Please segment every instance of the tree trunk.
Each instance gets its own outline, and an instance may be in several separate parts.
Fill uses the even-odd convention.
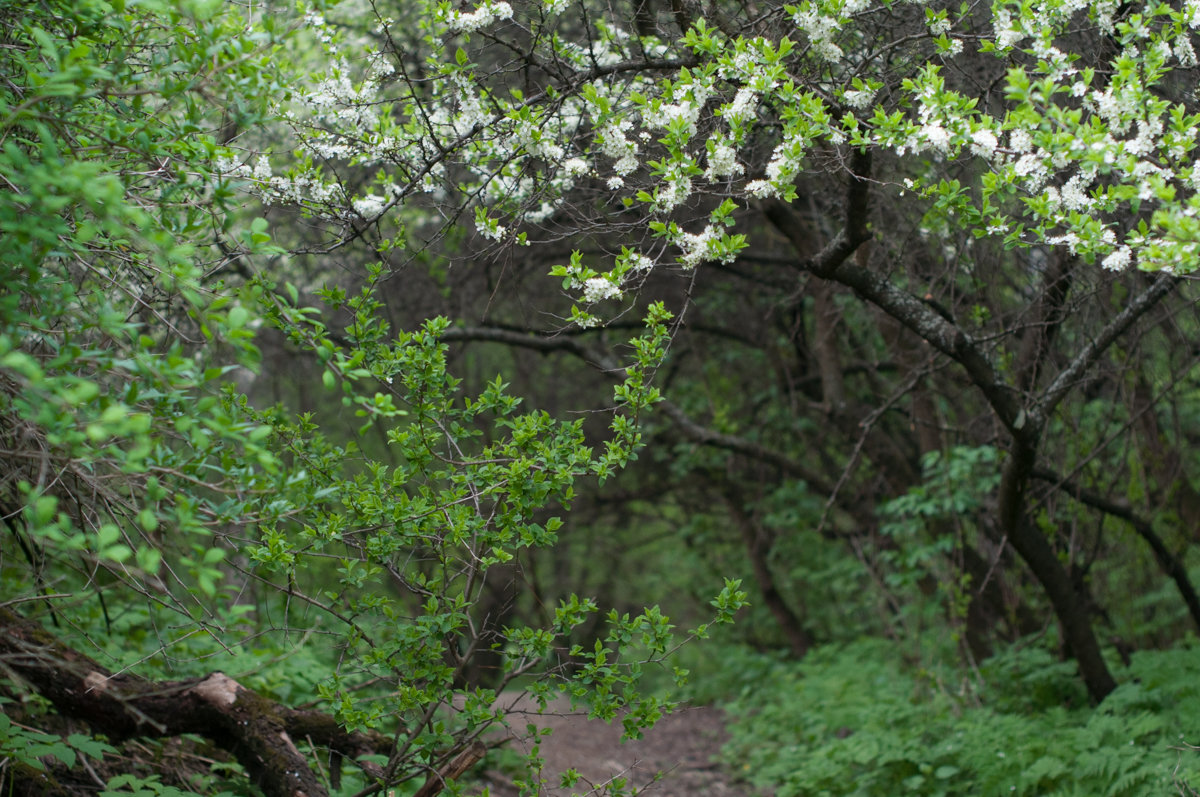
[[[1090,697],[1095,704],[1101,702],[1117,685],[1104,660],[1089,617],[1088,606],[1075,589],[1069,575],[1043,533],[1026,519],[1024,506],[1026,491],[1036,455],[1033,445],[1018,438],[1002,473],[999,498],[999,517],[1001,530],[1030,569],[1050,599],[1067,644],[1076,660]]]
[[[731,491],[724,494],[726,503],[740,531],[753,572],[764,603],[776,621],[787,640],[793,657],[797,660],[802,659],[813,645],[812,637],[804,628],[800,619],[787,603],[777,585],[769,563],[770,545],[758,524],[744,510],[736,493]],[[725,486],[729,488],[730,484],[726,481]]]
[[[202,678],[175,682],[152,682],[127,674],[114,675],[95,661],[58,642],[48,631],[0,606],[0,661],[52,704],[59,714],[86,722],[93,731],[116,741],[134,737],[161,738],[197,733],[233,755],[267,797],[323,797],[328,793],[292,740],[298,738],[329,749],[338,756],[351,758],[392,751],[392,739],[381,734],[347,733],[331,716],[315,711],[302,711],[283,706],[247,689],[219,671]],[[372,778],[382,773],[377,766],[363,760],[357,764]],[[56,793],[45,780],[33,786],[38,793]],[[8,784],[19,791],[20,784]]]

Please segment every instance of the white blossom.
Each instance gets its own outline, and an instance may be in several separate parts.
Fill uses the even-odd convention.
[[[944,154],[948,153],[951,139],[950,134],[945,128],[937,124],[928,124],[921,128],[919,135],[931,149]]]
[[[619,122],[609,122],[598,132],[598,140],[602,153],[614,160],[613,170],[619,176],[624,176],[634,171],[638,165],[637,156],[639,149],[637,145],[625,136],[625,131],[633,125],[628,119],[624,119]]]
[[[660,190],[656,192],[655,199],[659,208],[665,212],[669,212],[679,206],[691,195],[693,187],[691,179],[685,175],[677,175],[669,179]]]
[[[1019,27],[1015,26],[1011,12],[1005,8],[999,8],[995,11],[993,24],[996,40],[996,44],[1002,51],[1017,46],[1028,34]]]
[[[631,270],[636,271],[650,271],[655,265],[653,260],[647,256],[639,253],[630,257],[627,261]]]
[[[486,238],[499,241],[503,238],[507,231],[505,227],[493,219],[488,218],[482,221],[477,220],[476,227],[479,233]]]
[[[1193,29],[1200,28],[1200,0],[1186,0],[1184,7],[1184,13],[1186,21],[1189,27]]]
[[[388,203],[388,198],[379,196],[372,193],[364,196],[353,199],[351,204],[355,212],[366,219],[373,219],[380,215]]]
[[[872,90],[849,90],[844,92],[843,97],[844,103],[851,108],[858,110],[863,110],[869,107],[874,97],[876,92]]]
[[[258,159],[252,173],[254,179],[262,183],[268,183],[272,175],[272,172],[269,160],[266,155],[262,155]]]
[[[226,176],[234,177],[243,175],[249,172],[249,167],[244,164],[235,157],[224,155],[215,157],[213,165],[216,171]]]
[[[748,194],[757,198],[765,198],[779,195],[777,190],[768,180],[756,180],[746,184],[746,190]]]
[[[697,234],[682,232],[676,237],[675,242],[681,249],[683,253],[679,259],[680,264],[689,269],[694,268],[702,263],[714,259],[713,255],[709,250],[709,243],[720,239],[720,235],[714,225],[709,225],[701,233]],[[731,260],[733,256],[726,256],[721,259],[726,261]]]
[[[563,163],[563,170],[568,176],[575,177],[584,175],[588,173],[589,169],[587,162],[580,158],[571,158]]]
[[[1048,237],[1045,242],[1053,246],[1060,245],[1066,245],[1071,255],[1077,254],[1081,242],[1078,235],[1073,232],[1069,232],[1062,235]]]
[[[1120,246],[1104,258],[1101,264],[1104,269],[1111,271],[1123,271],[1130,264],[1132,257],[1131,249],[1127,246]]]
[[[737,161],[735,148],[727,140],[720,140],[710,151],[708,155],[708,167],[705,172],[705,177],[710,180],[715,180],[719,178],[735,176],[742,173],[743,168]]]
[[[998,140],[996,136],[991,130],[984,128],[980,128],[971,134],[972,141],[971,150],[973,154],[989,159],[994,156],[998,144]]]
[[[1086,191],[1091,182],[1091,178],[1077,173],[1065,184],[1060,192],[1063,205],[1068,211],[1086,212],[1093,203],[1092,199],[1087,195]]]
[[[583,301],[591,303],[613,298],[620,298],[622,293],[619,287],[605,277],[596,277],[585,280],[583,288]]]
[[[737,92],[733,101],[722,110],[722,115],[732,123],[752,121],[757,111],[758,103],[757,93],[749,87],[743,86]]]
[[[1015,165],[1015,171],[1018,176],[1026,178],[1030,191],[1038,191],[1049,178],[1049,171],[1043,162],[1043,158],[1040,154],[1031,153],[1021,156]]]
[[[511,5],[503,0],[487,0],[472,13],[464,13],[460,11],[452,11],[446,21],[451,30],[459,32],[472,32],[483,28],[498,20],[512,19],[513,11]]]
[[[819,58],[832,63],[839,61],[845,53],[833,40],[840,27],[840,19],[823,13],[816,3],[806,3],[793,14],[793,20],[797,27],[805,32],[810,41],[813,51]]]

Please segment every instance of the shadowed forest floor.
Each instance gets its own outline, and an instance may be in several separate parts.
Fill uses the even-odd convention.
[[[532,701],[517,702],[518,712],[524,705],[532,710],[526,717],[516,712],[510,719],[515,729],[528,722],[554,732],[541,740],[541,755],[545,760],[544,777],[547,797],[565,797],[572,794],[606,794],[605,787],[613,778],[626,778],[628,790],[660,797],[688,797],[708,795],[715,797],[751,797],[753,790],[735,780],[718,761],[720,749],[727,739],[723,712],[716,708],[704,707],[682,709],[662,720],[640,740],[621,743],[621,722],[607,724],[570,711],[567,702],[553,704],[544,715],[534,713]],[[490,772],[487,780],[493,797],[516,797],[518,791],[503,772]],[[572,788],[559,788],[560,773],[573,767],[581,776]],[[530,740],[512,741],[513,748],[522,753],[528,753]],[[658,772],[664,775],[656,781]]]

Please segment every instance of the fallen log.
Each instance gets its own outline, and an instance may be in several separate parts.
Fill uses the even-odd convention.
[[[167,738],[187,734],[200,735],[233,756],[267,797],[325,797],[329,793],[293,740],[301,740],[330,751],[332,760],[352,759],[372,778],[384,774],[378,765],[358,759],[369,754],[390,754],[395,739],[379,733],[346,732],[333,717],[320,711],[292,709],[252,691],[220,671],[201,678],[177,681],[151,681],[131,674],[113,674],[94,660],[63,644],[44,628],[0,606],[0,662],[51,703],[60,714],[86,723],[92,731],[116,742],[133,738]],[[420,793],[432,797],[483,755],[478,744],[462,752],[451,765],[429,778]],[[52,794],[57,792],[44,777],[39,784],[25,784],[33,793]]]

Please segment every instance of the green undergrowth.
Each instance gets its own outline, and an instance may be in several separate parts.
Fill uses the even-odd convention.
[[[1200,784],[1200,698],[1200,646],[1194,639],[1168,650],[1137,653],[1120,677],[1122,685],[1098,707],[1090,707],[1073,668],[1036,643],[1013,646],[983,663],[978,671],[938,670],[906,664],[903,651],[895,642],[864,638],[850,644],[815,649],[800,664],[740,649],[724,650],[722,674],[697,679],[696,699],[718,699],[729,712],[731,741],[725,750],[728,762],[753,785],[778,797],[832,795],[1113,795],[1197,794]]]

